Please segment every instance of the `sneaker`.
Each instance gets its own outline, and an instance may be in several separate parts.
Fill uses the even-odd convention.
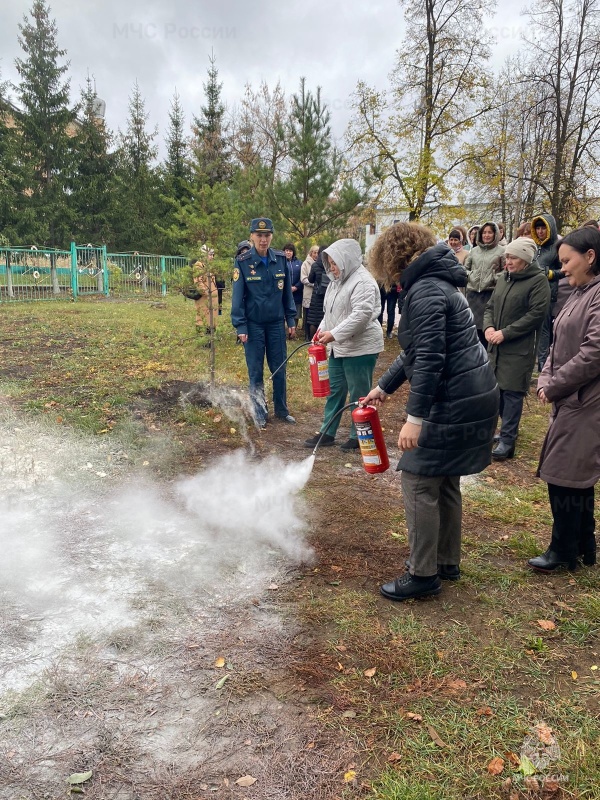
[[[395,601],[401,601],[439,594],[441,591],[441,582],[438,575],[423,577],[414,576],[409,573],[405,573],[404,575],[395,579],[395,580],[380,587],[381,594],[388,599]]]
[[[320,442],[319,446],[325,446],[323,447],[332,446],[335,442],[335,437],[328,434],[323,434],[323,436],[319,433],[314,436],[304,441],[304,446],[313,448]]]
[[[278,416],[278,420],[279,419],[289,424],[296,424],[296,419],[291,415],[289,414],[285,416]]]
[[[350,438],[340,446],[340,449],[344,451],[350,451],[359,449],[359,444],[358,439],[354,438]]]

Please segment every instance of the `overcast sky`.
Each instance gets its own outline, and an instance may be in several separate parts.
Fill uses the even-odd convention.
[[[67,50],[73,99],[77,98],[88,71],[95,79],[98,96],[105,100],[107,125],[114,130],[125,127],[129,92],[137,78],[153,126],[158,125],[162,142],[168,123],[168,113],[175,86],[181,96],[187,123],[201,107],[209,53],[214,49],[225,101],[230,108],[240,101],[247,81],[257,88],[263,78],[272,87],[279,80],[288,95],[297,90],[300,76],[306,76],[309,89],[322,86],[322,95],[331,109],[333,131],[341,138],[350,115],[350,96],[359,78],[380,89],[385,87],[404,33],[403,12],[396,0],[372,0],[366,2],[326,3],[321,0],[254,0],[210,0],[51,0],[51,10],[58,26],[60,46]],[[0,67],[3,80],[17,81],[14,59],[23,55],[17,40],[18,25],[31,6],[31,0],[1,0]],[[493,29],[497,40],[493,63],[498,68],[506,56],[518,50],[524,19],[519,15],[525,0],[501,0],[501,10],[495,17],[491,12],[486,25]]]

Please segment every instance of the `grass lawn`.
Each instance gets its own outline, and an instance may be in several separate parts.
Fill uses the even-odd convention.
[[[445,582],[443,594],[429,601],[393,604],[380,598],[376,587],[400,572],[408,551],[399,485],[393,472],[373,478],[347,464],[350,457],[334,447],[320,455],[305,493],[311,520],[310,540],[318,555],[318,563],[295,576],[281,600],[287,614],[301,622],[305,635],[289,656],[290,689],[311,700],[325,735],[351,744],[355,756],[339,775],[337,790],[319,796],[378,800],[485,800],[489,798],[597,798],[600,769],[600,584],[597,567],[571,574],[539,576],[526,569],[526,559],[546,548],[551,522],[545,487],[534,475],[548,414],[530,395],[514,461],[495,464],[464,486],[464,558],[460,582]],[[91,435],[127,439],[142,452],[156,429],[181,443],[181,462],[171,469],[182,469],[185,454],[203,442],[219,449],[245,446],[241,434],[214,409],[172,404],[156,413],[140,399],[156,398],[170,386],[208,379],[209,351],[195,331],[193,304],[175,296],[157,304],[146,301],[93,301],[0,305],[0,393],[15,409]],[[298,442],[316,429],[324,401],[311,397],[304,353],[289,361],[288,390],[291,411],[298,417]],[[216,332],[216,383],[222,387],[243,387],[248,383],[242,347],[237,346],[226,309]],[[390,449],[394,451],[405,394],[402,390],[381,413]],[[272,428],[272,447],[285,457],[299,458],[309,454],[283,429]],[[376,375],[397,354],[397,341],[388,341]],[[261,798],[249,788],[243,796]],[[173,800],[192,796],[171,794]]]

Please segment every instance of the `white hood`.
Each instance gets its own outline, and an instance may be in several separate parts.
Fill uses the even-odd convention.
[[[322,255],[322,259],[325,269],[331,280],[336,280],[330,268],[329,259],[330,257],[340,270],[340,281],[344,280],[362,265],[362,253],[360,245],[355,239],[339,239],[323,251]]]

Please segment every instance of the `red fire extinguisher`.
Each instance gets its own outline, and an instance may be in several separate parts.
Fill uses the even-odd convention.
[[[325,397],[330,395],[330,387],[327,355],[326,346],[317,343],[314,339],[308,349],[311,381],[313,397]]]
[[[389,467],[389,460],[378,413],[376,407],[370,406],[358,406],[352,413],[352,417],[357,433],[359,445],[365,471],[372,474],[385,472]],[[363,402],[365,398],[361,398],[359,402]]]

